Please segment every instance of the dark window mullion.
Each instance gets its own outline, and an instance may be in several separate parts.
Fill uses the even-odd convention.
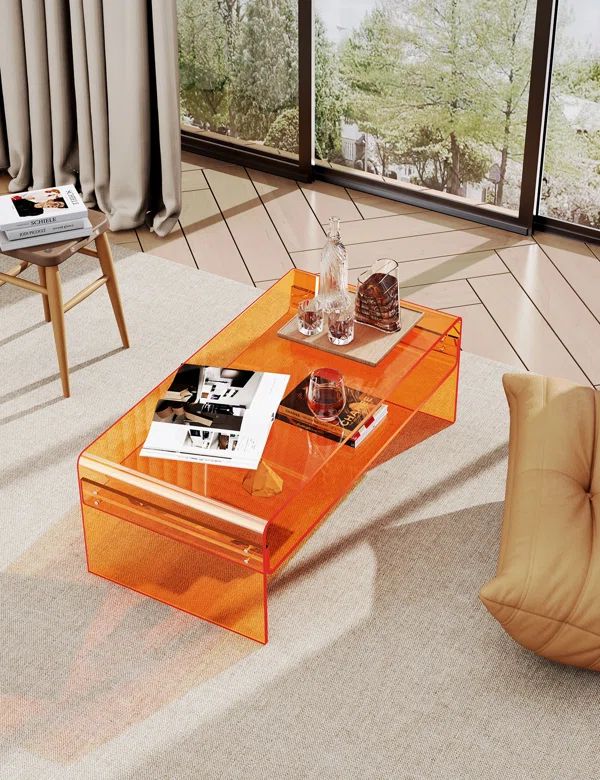
[[[542,175],[543,145],[547,118],[556,18],[557,0],[538,0],[536,15],[527,119],[523,164],[519,213],[519,223],[531,231],[539,200],[539,189]]]
[[[299,129],[299,168],[301,173],[308,177],[312,177],[314,150],[314,127],[315,121],[314,108],[314,0],[298,0],[298,77]]]

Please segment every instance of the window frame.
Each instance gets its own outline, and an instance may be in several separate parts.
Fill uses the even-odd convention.
[[[187,151],[305,182],[318,180],[342,186],[453,216],[464,218],[483,225],[507,230],[527,236],[535,229],[548,229],[600,241],[600,230],[539,216],[544,145],[546,134],[558,5],[559,0],[538,0],[536,9],[521,188],[518,214],[503,213],[501,209],[477,205],[430,191],[422,192],[403,187],[401,183],[385,182],[360,172],[331,165],[314,158],[315,117],[314,96],[314,0],[298,0],[298,69],[299,153],[297,158],[246,145],[244,141],[230,139],[213,133],[182,127],[182,148]]]
[[[541,135],[541,153],[539,162],[537,188],[532,224],[532,231],[546,231],[555,233],[580,240],[600,243],[600,228],[595,228],[577,223],[545,216],[540,213],[540,209],[542,198],[542,183],[544,172],[544,156],[548,131],[548,123],[554,59],[560,0],[554,0],[553,7],[552,26],[549,49],[545,102]]]

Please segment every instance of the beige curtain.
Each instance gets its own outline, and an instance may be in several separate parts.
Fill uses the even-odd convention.
[[[176,0],[0,0],[0,169],[7,169],[12,178],[11,191],[45,187],[54,184],[79,183],[86,203],[107,213],[113,231],[147,223],[163,236],[174,226],[181,208],[179,107]]]

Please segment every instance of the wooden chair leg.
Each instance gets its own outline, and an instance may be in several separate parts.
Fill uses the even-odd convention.
[[[42,297],[43,304],[44,316],[46,323],[51,321],[49,304],[48,301],[48,296],[43,294]],[[42,266],[38,266],[39,281],[42,286],[46,288],[46,269]]]
[[[48,302],[51,320],[53,328],[63,393],[65,397],[70,397],[70,392],[69,371],[68,366],[65,331],[62,289],[58,267],[47,267],[45,272],[46,278],[46,284],[48,292]]]
[[[103,275],[107,277],[107,281],[106,285],[124,348],[129,348],[129,340],[125,321],[122,306],[111,250],[106,234],[104,233],[96,238],[95,243],[98,254],[99,261]]]

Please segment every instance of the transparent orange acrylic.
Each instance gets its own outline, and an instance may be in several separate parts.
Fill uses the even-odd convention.
[[[141,457],[140,453],[158,400],[173,379],[173,373],[82,452],[78,466],[88,567],[89,571],[265,644],[267,640],[267,582],[407,424],[420,412],[450,423],[456,419],[461,330],[461,318],[403,301],[403,305],[425,312],[418,324],[375,368],[276,336],[278,329],[294,315],[298,301],[315,291],[317,276],[296,269],[283,277],[187,361],[195,364],[225,366],[290,374],[289,390],[321,364],[339,369],[348,385],[385,399],[389,414],[373,433],[355,449],[276,419],[262,459],[283,479],[283,491],[269,498],[253,496],[242,486],[247,470]]]

